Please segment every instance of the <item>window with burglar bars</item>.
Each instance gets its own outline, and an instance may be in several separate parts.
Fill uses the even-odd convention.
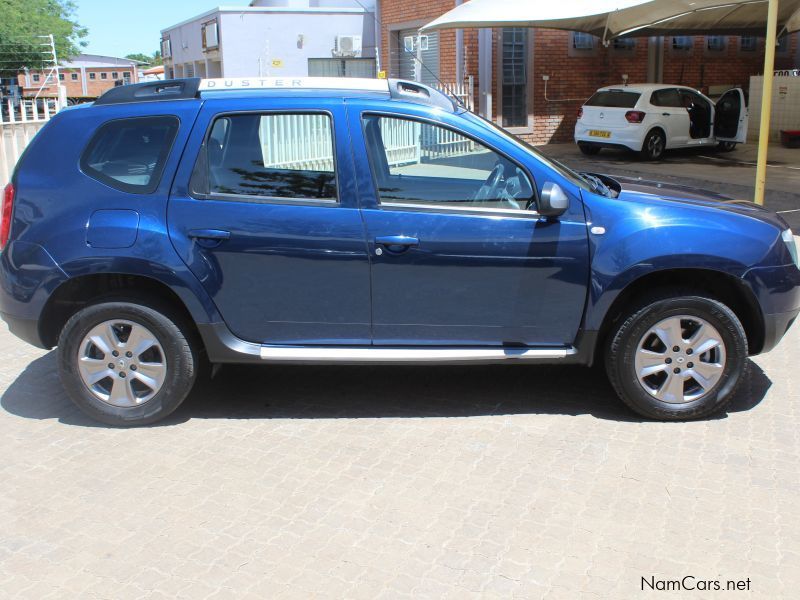
[[[502,32],[502,126],[507,127],[527,127],[527,30],[523,28],[504,28]]]

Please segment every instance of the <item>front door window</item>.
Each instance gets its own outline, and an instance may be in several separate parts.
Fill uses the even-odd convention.
[[[432,208],[528,210],[533,202],[533,188],[527,174],[511,160],[476,141],[447,128],[429,123],[402,118],[368,115],[364,121],[368,151],[376,180],[380,203],[392,205],[415,205]]]

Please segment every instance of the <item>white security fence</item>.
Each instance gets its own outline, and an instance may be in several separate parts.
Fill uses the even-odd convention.
[[[9,101],[0,112],[0,188],[4,187],[10,180],[19,157],[36,134],[57,110],[56,100],[49,99],[43,100],[23,100],[16,106]]]

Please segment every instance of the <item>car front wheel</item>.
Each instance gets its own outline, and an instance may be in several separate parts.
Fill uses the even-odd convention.
[[[730,308],[715,299],[692,295],[677,295],[646,303],[630,314],[614,332],[606,356],[606,366],[610,381],[620,397],[627,405],[642,416],[663,420],[686,420],[706,417],[723,409],[731,399],[736,388],[746,373],[748,351],[746,334],[739,320]]]
[[[179,319],[169,316],[169,311],[160,311],[142,304],[116,301],[91,305],[79,311],[64,326],[58,341],[58,363],[61,380],[70,397],[81,410],[94,419],[110,425],[127,426],[150,424],[171,414],[184,400],[192,388],[196,375],[198,358]]]

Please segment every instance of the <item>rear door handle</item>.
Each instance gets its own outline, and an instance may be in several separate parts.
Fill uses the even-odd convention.
[[[662,116],[670,116],[671,114],[672,113],[668,113],[664,112],[666,113],[662,113]]]
[[[405,251],[412,247],[415,247],[419,245],[419,239],[412,237],[399,235],[401,236],[380,236],[375,238],[375,243],[386,248],[389,252],[400,253]]]
[[[188,231],[188,237],[196,240],[198,245],[207,248],[214,248],[218,246],[224,241],[230,239],[231,235],[229,231],[214,229],[198,229]]]

